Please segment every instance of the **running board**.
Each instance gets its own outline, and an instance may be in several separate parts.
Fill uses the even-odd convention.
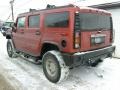
[[[32,57],[26,57],[23,55],[19,55],[19,57],[23,58],[25,60],[38,65],[41,64],[42,64],[42,60],[37,60],[36,58]]]

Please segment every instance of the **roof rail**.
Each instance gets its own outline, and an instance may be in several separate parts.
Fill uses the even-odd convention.
[[[53,9],[60,8],[71,7],[75,7],[75,5],[71,4],[63,6],[57,6],[48,4],[46,8],[47,9]]]
[[[46,6],[47,9],[51,8],[55,8],[57,6],[53,5],[47,4],[47,8]]]
[[[30,7],[29,12],[32,12],[37,10],[35,9],[31,9]]]
[[[78,7],[72,4],[67,5],[63,6],[59,6],[51,5],[48,4],[46,8],[46,9],[37,10],[35,9],[29,9],[29,12],[27,12],[19,14],[20,15],[25,14],[30,12],[34,12],[46,10],[56,9],[69,7]]]

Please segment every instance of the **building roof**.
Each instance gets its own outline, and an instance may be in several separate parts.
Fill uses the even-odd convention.
[[[90,7],[103,9],[112,8],[120,7],[120,1],[116,2],[114,2],[102,4],[94,5],[90,6]]]

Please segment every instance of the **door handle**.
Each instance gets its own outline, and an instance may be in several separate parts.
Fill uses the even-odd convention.
[[[40,31],[36,31],[35,35],[36,33],[36,35],[40,35]]]

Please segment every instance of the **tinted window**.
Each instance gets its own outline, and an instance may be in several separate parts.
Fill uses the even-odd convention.
[[[30,16],[29,19],[28,23],[29,22],[28,24],[30,28],[39,28],[40,24],[40,16],[38,15],[34,16]]]
[[[98,28],[106,29],[110,29],[111,27],[110,20],[111,22],[110,17],[111,16],[104,15],[92,14],[88,13],[84,14],[80,13],[80,28],[83,29],[100,29]]]
[[[67,12],[64,12],[60,13],[56,13],[48,14],[45,19],[45,26],[48,27],[68,27],[69,21],[69,13]]]
[[[23,28],[25,25],[25,17],[20,17],[22,18],[18,18],[18,20],[17,24],[18,28]]]

